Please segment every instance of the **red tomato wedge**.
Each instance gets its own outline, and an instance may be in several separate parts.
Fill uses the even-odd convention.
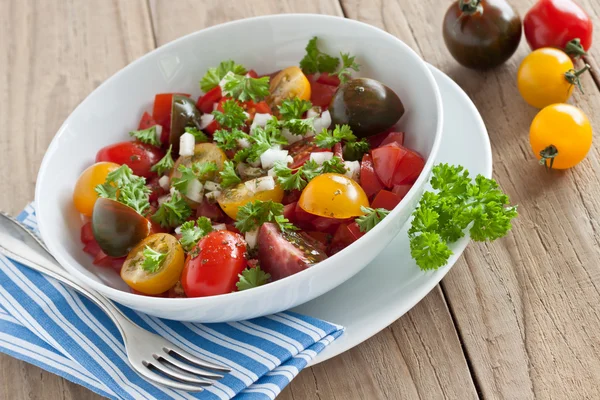
[[[383,184],[377,175],[374,169],[372,156],[369,154],[365,154],[362,159],[361,165],[360,178],[360,184],[363,189],[368,197],[370,198],[384,188]]]
[[[368,137],[366,139],[369,143],[371,149],[373,149],[379,147],[382,143],[393,130],[395,128],[393,127],[385,131]]]
[[[155,146],[138,142],[132,142],[128,141],[112,144],[100,149],[96,156],[96,162],[106,161],[113,162],[120,165],[126,164],[131,168],[134,174],[140,176],[148,178],[157,175],[151,171],[152,166],[162,159],[165,152]]]
[[[372,150],[372,154],[374,167],[376,173],[385,187],[390,188],[393,186],[394,176],[396,168],[400,161],[407,153],[406,149],[397,145],[396,143],[392,143]]]
[[[315,230],[319,231],[333,234],[336,230],[339,225],[343,223],[348,223],[353,219],[340,219],[336,218],[322,217],[318,216],[313,219],[311,223]]]
[[[343,162],[343,151],[342,144],[339,142],[334,145],[332,151],[333,149],[334,156],[336,156],[340,158]]]
[[[211,203],[207,201],[203,201],[197,209],[196,217],[206,217],[210,219],[214,222],[220,222],[224,220],[225,216],[219,206],[215,204],[211,204]]]
[[[360,231],[357,224],[354,222],[350,224],[346,223],[339,225],[331,241],[331,243],[328,249],[328,255],[331,256],[337,253],[350,245],[364,235],[364,233]]]
[[[402,200],[401,196],[393,192],[386,190],[381,190],[375,197],[371,204],[371,208],[382,208],[388,210],[392,210]]]
[[[396,185],[392,188],[392,192],[396,194],[402,198],[404,198],[408,192],[409,192],[413,185],[411,184],[403,184],[401,185]]]
[[[154,119],[148,112],[144,112],[144,113],[140,121],[138,126],[138,130],[144,130],[156,125],[157,125],[156,121]]]
[[[87,244],[95,240],[93,233],[92,226],[91,222],[87,222],[82,226],[80,234],[80,239],[83,244]]]
[[[403,146],[404,142],[404,136],[405,136],[404,132],[390,132],[381,143],[379,146],[382,146],[391,143],[396,143],[401,146]]]
[[[340,85],[340,80],[338,76],[334,75],[329,75],[331,74],[324,72],[326,73],[321,73],[319,77],[316,81],[319,83],[336,87]]]
[[[328,107],[330,103],[333,96],[337,90],[337,86],[321,83],[312,75],[307,75],[307,79],[309,80],[311,87],[311,101],[314,106],[318,106],[326,108]]]
[[[425,162],[423,158],[417,153],[409,149],[404,148],[406,153],[396,166],[392,182],[395,185],[411,184],[415,182],[423,169]]]
[[[172,103],[172,98],[174,94],[189,97],[191,96],[189,94],[179,93],[164,93],[158,94],[155,97],[152,116],[157,123],[163,126],[163,128],[170,127],[170,123]]]
[[[213,110],[213,105],[221,99],[222,95],[220,86],[216,86],[216,87],[212,89],[198,99],[196,106],[201,112],[206,113],[211,113]]]

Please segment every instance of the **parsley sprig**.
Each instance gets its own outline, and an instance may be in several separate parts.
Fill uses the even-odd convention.
[[[221,129],[214,132],[213,139],[219,148],[225,151],[230,150],[235,150],[238,146],[238,140],[243,139],[248,139],[250,136],[235,127],[234,129],[228,130]]]
[[[169,200],[162,203],[156,212],[151,218],[156,222],[160,224],[161,227],[175,227],[184,223],[190,216],[192,211],[190,207],[180,194],[179,192],[174,192]]]
[[[202,79],[200,83],[201,88],[205,93],[217,86],[218,86],[220,82],[225,76],[229,72],[239,75],[243,75],[247,73],[247,71],[245,67],[241,65],[237,64],[232,60],[228,60],[220,63],[218,67],[208,69],[208,70]]]
[[[143,270],[149,273],[154,273],[160,270],[161,267],[168,254],[169,253],[162,253],[148,246],[146,246],[142,252],[144,259],[141,265]]]
[[[352,56],[348,53],[340,53],[342,60],[342,66],[340,70],[334,74],[339,77],[340,81],[342,84],[346,82],[351,78],[351,74],[350,70],[359,71],[360,65],[355,62],[355,56]]]
[[[227,188],[241,183],[241,178],[236,174],[235,166],[233,162],[229,160],[226,160],[223,166],[223,170],[220,173],[221,179],[221,183],[220,183],[223,188]]]
[[[325,128],[319,133],[315,137],[315,141],[318,147],[325,148],[331,148],[337,143],[343,140],[350,142],[354,142],[357,138],[353,133],[349,125],[343,124],[345,125],[335,125],[335,127],[332,131]]]
[[[155,125],[143,130],[133,131],[129,132],[130,136],[134,137],[141,142],[159,147],[161,146],[161,143],[157,137],[157,126]]]
[[[359,141],[347,141],[344,146],[343,150],[343,154],[344,160],[351,161],[360,161],[364,155],[370,151],[370,145],[368,141],[364,138]]]
[[[317,44],[317,37],[313,37],[308,43],[305,49],[306,50],[306,54],[300,62],[301,69],[307,74],[312,74],[320,72],[334,73],[340,62],[338,58],[331,56],[320,51]]]
[[[276,162],[274,166],[274,171],[278,182],[282,189],[290,191],[291,190],[303,190],[309,182],[317,176],[326,173],[345,173],[346,169],[342,161],[339,157],[335,156],[330,160],[326,160],[320,167],[315,161],[311,160],[306,161],[302,166],[294,169],[289,168],[284,162]]]
[[[239,75],[232,73],[227,73],[223,79],[222,91],[225,96],[229,96],[242,102],[251,100],[257,103],[269,95],[269,77],[254,78],[243,75]]]
[[[462,166],[453,166],[446,164],[438,164],[433,169],[431,183],[434,192],[426,191],[413,215],[413,220],[409,233],[411,254],[420,268],[424,270],[435,270],[445,265],[452,252],[447,245],[463,237],[467,228],[474,241],[492,241],[506,235],[512,226],[511,222],[517,215],[516,206],[509,206],[509,197],[501,191],[496,181],[478,175],[473,182],[468,173]]]
[[[159,162],[152,166],[151,170],[152,172],[156,172],[159,176],[165,174],[163,173],[171,169],[174,165],[174,161],[171,155],[172,153],[172,145],[170,145],[165,155]]]
[[[196,127],[185,127],[185,132],[193,135],[196,143],[205,143],[210,141],[207,135]]]
[[[358,217],[356,221],[359,227],[360,231],[367,232],[372,229],[388,215],[390,211],[382,208],[377,208],[375,209],[368,207],[361,206],[361,211],[365,214]]]
[[[281,121],[281,126],[284,128],[289,130],[291,134],[297,135],[304,136],[310,131],[314,131],[314,118],[308,118],[304,119],[292,119]]]
[[[189,167],[183,164],[180,164],[177,169],[181,174],[181,176],[173,178],[171,184],[174,187],[179,191],[183,193],[187,193],[187,189],[190,182],[196,179],[202,182],[213,177],[218,170],[217,164],[213,161],[208,162],[198,162],[194,163]]]
[[[186,252],[190,252],[194,248],[201,238],[205,236],[209,233],[213,231],[210,219],[206,217],[201,217],[196,221],[188,221],[181,225],[181,238],[179,241],[182,246]]]
[[[218,110],[214,110],[211,115],[214,115],[216,121],[223,127],[229,129],[238,128],[244,125],[247,119],[247,115],[242,107],[238,103],[235,99],[229,99],[222,104],[223,112]]]
[[[312,108],[312,103],[309,101],[301,99],[297,97],[284,99],[278,109],[282,120],[300,119],[305,112]]]
[[[247,268],[243,270],[241,274],[238,274],[239,281],[235,284],[238,290],[239,291],[245,290],[261,286],[267,283],[271,277],[271,275],[261,269],[259,265],[252,268]]]
[[[130,167],[125,164],[115,170],[108,173],[104,184],[101,184],[95,187],[95,191],[101,197],[115,200],[132,208],[141,214],[149,207],[149,195],[151,191],[146,185],[145,178],[134,175]]]
[[[258,228],[263,224],[267,222],[273,222],[277,224],[282,231],[298,230],[288,219],[283,216],[283,204],[274,202],[270,200],[268,201],[254,200],[256,201],[250,202],[239,208],[236,221],[235,226],[241,232],[248,232]]]

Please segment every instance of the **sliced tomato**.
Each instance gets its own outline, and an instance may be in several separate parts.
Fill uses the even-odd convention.
[[[296,213],[295,212],[297,204],[296,202],[291,202],[293,203],[285,204],[283,212],[283,216],[292,222],[294,222]]]
[[[339,225],[332,239],[327,252],[329,256],[337,253],[350,245],[360,238],[364,234],[358,230],[358,226],[354,223],[345,223],[340,225]]]
[[[340,85],[340,80],[338,76],[334,75],[329,75],[331,74],[324,72],[326,73],[321,73],[319,77],[316,81],[319,83],[336,87]]]
[[[303,165],[310,157],[310,153],[315,152],[321,152],[329,150],[318,147],[314,141],[314,137],[310,137],[297,142],[291,145],[288,149],[289,155],[294,158],[290,168],[294,169],[299,167]]]
[[[138,126],[138,130],[144,130],[156,125],[157,125],[156,121],[154,119],[148,112],[144,112],[144,113],[140,121]]]
[[[296,203],[295,210],[295,215],[294,220],[298,222],[304,222],[309,223],[313,221],[316,217],[315,215],[309,213],[304,210]]]
[[[258,78],[258,75],[256,71],[252,69],[247,72],[247,75],[252,78]]]
[[[102,251],[98,243],[94,240],[90,241],[91,242],[86,243],[83,249],[83,251],[89,254],[93,257],[95,258]]]
[[[401,146],[403,146],[404,142],[404,136],[405,136],[404,132],[390,132],[382,142],[379,146],[383,146],[390,143],[396,143]]]
[[[311,222],[312,226],[318,231],[333,234],[335,233],[339,225],[343,223],[347,223],[353,219],[343,219],[323,217],[315,217]]]
[[[201,217],[206,217],[210,219],[214,222],[220,222],[225,219],[225,215],[217,204],[212,204],[207,201],[203,201],[197,208],[196,218]]]
[[[393,176],[392,183],[395,185],[411,184],[415,182],[423,169],[426,161],[417,153],[409,149],[403,148],[407,152],[399,161],[397,165]]]
[[[369,143],[371,149],[373,149],[379,147],[382,143],[393,130],[394,129],[393,127],[375,135],[370,136],[366,138]]]
[[[296,203],[299,199],[301,195],[301,191],[297,190],[293,190],[285,193],[281,203],[285,205],[292,203]]]
[[[93,233],[91,221],[84,224],[81,229],[80,236],[81,241],[84,245],[96,240],[95,239]]]
[[[355,222],[348,224],[348,228],[357,240],[358,239],[365,235],[366,232],[362,232],[356,222]]]
[[[342,160],[343,160],[343,151],[342,144],[339,142],[333,146],[333,151],[334,155],[338,157]]]
[[[100,251],[96,256],[93,262],[93,264],[98,266],[110,268],[114,269],[116,272],[120,272],[125,261],[127,257],[121,257],[117,258],[108,256],[104,252]]]
[[[219,101],[222,97],[222,92],[220,86],[217,86],[212,89],[202,96],[198,98],[196,105],[197,108],[204,113],[211,113],[213,110],[213,105]]]
[[[327,248],[332,238],[332,235],[328,233],[324,232],[314,231],[309,231],[306,233],[314,239],[323,244],[324,248]]]
[[[267,113],[271,113],[271,109],[267,102],[263,101],[256,103],[251,100],[242,103],[242,106],[249,115],[249,120],[253,120],[256,113],[260,113],[264,114]]]
[[[387,190],[381,190],[375,197],[371,204],[371,208],[382,208],[388,210],[392,210],[402,199],[402,197],[395,193]]]
[[[207,133],[211,135],[213,135],[215,131],[219,130],[220,128],[220,126],[216,120],[214,120],[203,130]]]
[[[152,116],[154,120],[164,128],[170,126],[171,111],[172,105],[172,99],[173,95],[180,95],[190,97],[190,94],[178,93],[162,93],[156,95],[154,103]]]
[[[152,166],[162,159],[164,155],[164,151],[155,146],[139,142],[135,142],[126,141],[109,145],[99,150],[96,156],[96,162],[107,161],[121,165],[125,164],[129,166],[135,175],[146,177],[146,178],[156,176],[151,170]]]
[[[314,106],[319,106],[325,108],[327,108],[329,105],[333,96],[337,90],[337,87],[326,84],[320,83],[317,81],[311,82],[311,101]]]
[[[361,165],[360,178],[360,184],[363,189],[369,198],[370,198],[384,188],[383,184],[377,175],[374,169],[372,156],[369,154],[365,154],[362,159]]]
[[[394,183],[394,177],[397,167],[402,159],[407,153],[407,149],[401,147],[395,143],[390,143],[390,144],[374,149],[371,152],[375,172],[381,181],[387,188],[391,188]]]
[[[409,192],[413,185],[411,184],[404,184],[402,185],[396,185],[392,188],[392,192],[398,195],[402,198],[404,198],[408,192]]]
[[[159,183],[159,178],[157,177],[153,177],[155,178],[150,179],[146,185],[151,191],[149,196],[149,200],[151,203],[157,201],[159,197],[164,195],[168,193],[168,191],[162,188]]]

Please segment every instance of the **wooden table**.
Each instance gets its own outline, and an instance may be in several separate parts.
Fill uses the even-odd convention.
[[[186,34],[225,21],[266,14],[304,12],[342,15],[378,26],[401,38],[425,59],[451,76],[472,98],[485,120],[493,147],[495,177],[521,210],[511,235],[493,244],[471,244],[445,280],[411,311],[376,336],[339,357],[302,372],[282,394],[281,399],[463,399],[476,398],[526,399],[535,398],[570,399],[600,399],[600,190],[598,145],[594,146],[586,160],[572,171],[547,173],[537,165],[528,145],[528,127],[536,111],[520,99],[515,83],[515,72],[528,49],[524,39],[516,55],[502,67],[482,74],[461,68],[449,55],[441,37],[441,22],[448,0],[256,0],[249,2],[238,0],[143,0],[101,1],[0,0],[0,183],[0,209],[16,213],[33,198],[35,179],[43,154],[58,127],[79,102],[110,75],[154,48]],[[0,355],[0,399],[98,399],[97,395],[26,363]],[[575,94],[573,102],[585,111],[595,126],[600,127],[600,82],[587,74],[583,79],[586,95]],[[600,3],[596,0],[579,0],[599,27]],[[522,16],[534,0],[513,1]],[[596,68],[598,52],[594,52],[587,60]]]

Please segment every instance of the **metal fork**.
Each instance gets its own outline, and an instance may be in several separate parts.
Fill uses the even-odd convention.
[[[148,380],[171,388],[197,392],[213,384],[225,374],[231,371],[227,368],[199,358],[185,351],[158,335],[148,332],[134,323],[126,316],[109,300],[97,292],[86,287],[71,277],[64,268],[60,266],[40,239],[30,230],[10,216],[0,212],[0,253],[30,268],[52,277],[78,291],[99,306],[111,318],[122,334],[129,362],[135,371]]]

